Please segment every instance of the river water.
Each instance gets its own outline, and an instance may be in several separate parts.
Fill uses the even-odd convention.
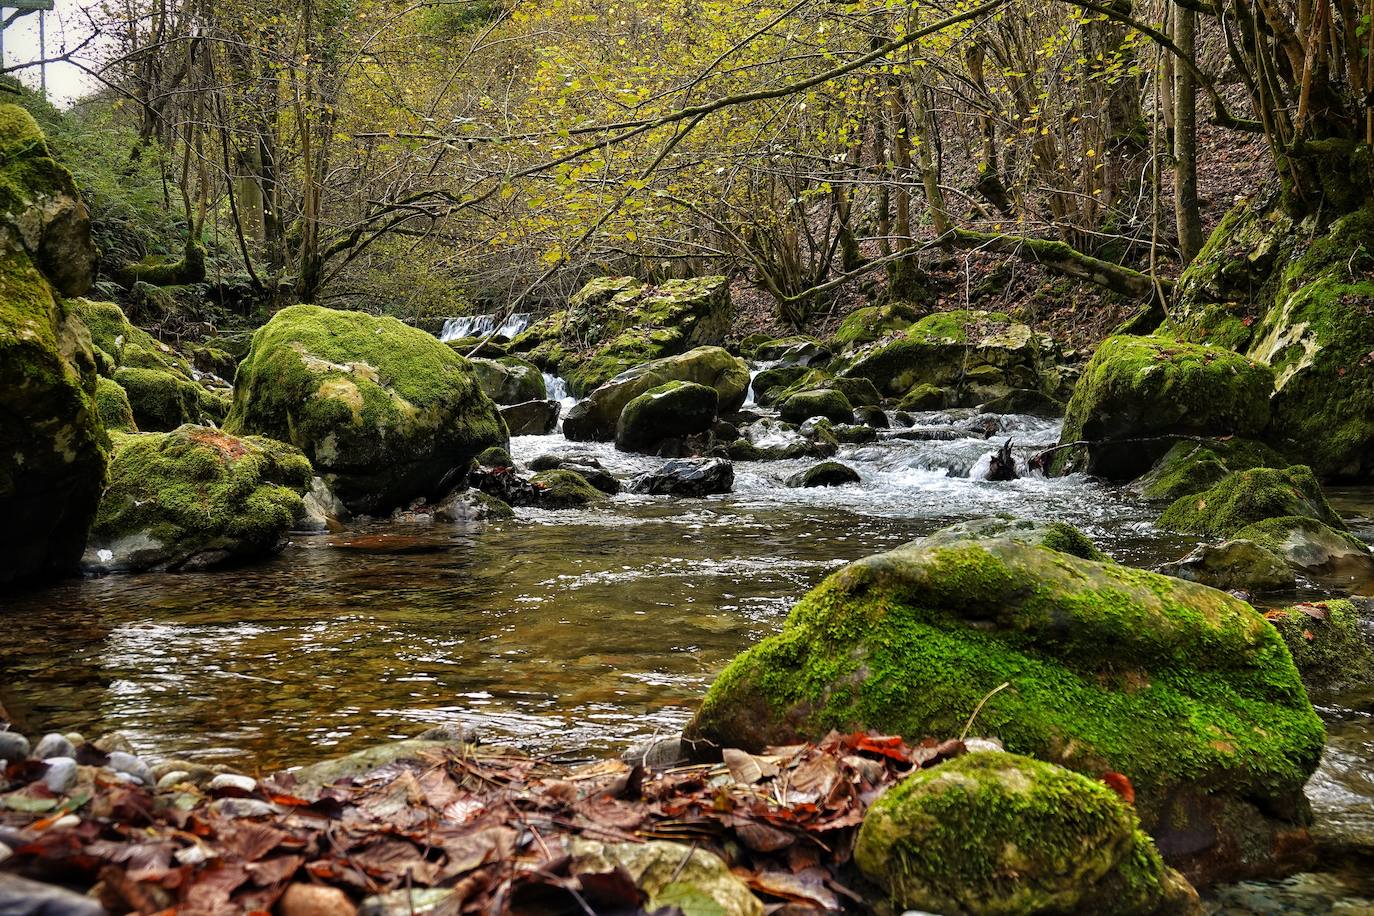
[[[1057,422],[1005,416],[997,436],[931,440],[894,430],[874,444],[845,446],[838,457],[861,473],[861,484],[799,491],[782,483],[808,461],[737,463],[735,492],[701,501],[622,495],[587,511],[520,510],[517,519],[480,525],[386,521],[354,525],[337,534],[296,536],[274,559],[227,571],[76,579],[1,599],[12,626],[0,664],[0,698],[30,731],[124,732],[141,752],[236,764],[255,771],[310,761],[411,735],[433,724],[463,723],[492,740],[571,759],[619,752],[633,742],[680,729],[721,667],[739,651],[778,629],[795,600],[844,562],[897,546],[952,522],[999,514],[1076,524],[1119,561],[1145,566],[1184,555],[1193,544],[1152,527],[1159,510],[1125,491],[1075,477],[991,483],[966,476],[1007,436],[1023,457],[1058,440]],[[1327,759],[1308,789],[1323,828],[1338,839],[1374,838],[1374,696],[1316,698],[1332,734]],[[1227,888],[1226,912],[1374,912],[1374,869],[1340,866],[1287,883]],[[547,453],[592,455],[620,477],[657,467],[662,460],[618,453],[609,444],[571,443],[557,434],[513,439],[511,452],[519,462]],[[1374,532],[1374,503],[1366,489],[1332,493],[1365,537]],[[923,429],[967,428],[982,421],[959,412],[918,415]]]

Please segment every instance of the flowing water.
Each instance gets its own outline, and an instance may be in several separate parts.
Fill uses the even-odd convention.
[[[990,483],[975,474],[1002,439],[1012,437],[1021,459],[1058,439],[1058,423],[1029,417],[1001,417],[1002,430],[989,440],[966,431],[983,421],[962,411],[919,415],[916,429],[886,431],[877,443],[844,447],[838,457],[861,472],[862,483],[836,488],[793,490],[781,482],[810,462],[737,463],[735,492],[703,501],[622,495],[588,511],[520,510],[517,519],[481,525],[378,521],[329,535],[299,535],[274,559],[226,571],[73,580],[7,597],[0,611],[15,622],[0,661],[0,698],[30,731],[124,732],[141,751],[266,769],[359,749],[437,724],[462,723],[497,741],[572,758],[618,752],[636,740],[674,732],[688,719],[714,675],[737,652],[776,630],[795,600],[834,568],[956,522],[999,513],[1078,525],[1120,561],[1145,566],[1186,554],[1192,542],[1154,529],[1158,509],[1122,490],[1075,477]],[[1329,752],[1309,791],[1324,828],[1337,838],[1374,837],[1374,696],[1319,699],[1332,733]],[[1227,912],[1374,912],[1368,869],[1341,868],[1286,883],[1228,888]],[[567,442],[559,433],[511,442],[517,461],[548,453],[592,455],[622,478],[660,465],[660,459],[624,454],[605,444]],[[1366,536],[1374,529],[1374,504],[1367,490],[1333,491],[1336,503]],[[784,441],[791,433],[762,423],[751,431],[760,441]],[[551,378],[550,397],[566,399],[566,389]]]
[[[531,322],[532,316],[528,313],[516,313],[505,317],[501,324],[497,325],[498,316],[493,314],[454,317],[446,320],[440,332],[439,339],[445,342],[475,337],[485,337],[493,334],[498,339],[510,340],[525,330]]]

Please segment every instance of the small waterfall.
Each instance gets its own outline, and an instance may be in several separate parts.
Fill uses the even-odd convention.
[[[562,418],[577,400],[569,391],[566,380],[546,372],[543,375],[548,399],[560,401],[560,427]]]
[[[749,363],[750,378],[750,382],[745,399],[744,406],[757,406],[756,393],[754,387],[754,382],[758,375],[763,371],[778,366],[780,361],[766,361],[754,363]]]
[[[496,324],[497,315],[491,314],[454,317],[446,320],[439,336],[440,340],[445,342],[475,337],[486,337],[494,332],[497,338],[512,339],[528,327],[532,316],[528,313],[513,313],[498,328]]]

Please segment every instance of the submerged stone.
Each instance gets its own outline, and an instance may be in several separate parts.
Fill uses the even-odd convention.
[[[957,736],[977,708],[979,731],[1001,739],[1006,748],[1095,776],[1114,770],[1134,782],[1142,820],[1166,859],[1197,881],[1264,872],[1290,864],[1287,859],[1305,849],[1307,806],[1301,788],[1321,757],[1324,733],[1286,649],[1271,626],[1247,604],[1223,592],[1163,576],[1003,539],[929,547],[909,546],[851,564],[828,578],[797,605],[780,632],[737,657],[717,678],[684,735],[690,746],[759,750],[843,731],[871,729],[912,738]]]
[[[911,775],[882,794],[867,811],[854,848],[855,862],[864,875],[885,890],[895,908],[940,913],[987,914],[1062,914],[1140,916],[1202,912],[1196,893],[1182,876],[1166,866],[1129,805],[1103,783],[1055,765],[1013,754],[992,751],[968,754]]]

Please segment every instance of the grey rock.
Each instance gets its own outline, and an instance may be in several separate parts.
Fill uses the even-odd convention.
[[[109,753],[109,766],[117,773],[121,773],[137,779],[145,786],[154,786],[156,781],[151,770],[146,762],[135,754],[117,750]]]
[[[117,751],[123,752],[131,755],[135,754],[136,750],[129,739],[120,732],[112,732],[96,739],[93,744],[97,749],[108,754]]]
[[[560,401],[539,399],[501,407],[499,411],[507,426],[511,436],[534,435],[543,435],[551,433],[556,428],[561,408]]]
[[[364,899],[358,910],[358,916],[419,916],[437,911],[455,892],[450,888],[415,888],[398,890]]]
[[[178,785],[192,781],[191,774],[185,770],[170,770],[158,777],[156,787],[157,791],[162,792],[170,791]]]
[[[725,459],[714,458],[710,459],[676,459],[668,462],[656,471],[647,472],[633,479],[627,489],[632,493],[654,495],[668,495],[697,498],[730,492],[733,487],[734,477],[733,465]]]
[[[18,732],[12,731],[2,731],[0,735],[0,759],[12,762],[22,761],[29,756],[31,745],[27,738]]]
[[[55,794],[61,795],[66,793],[76,782],[78,775],[78,766],[76,760],[70,756],[54,756],[45,759],[48,767],[43,777],[44,784]]]
[[[787,479],[787,486],[795,488],[831,487],[860,482],[860,475],[853,469],[837,461],[825,461],[798,472]]]
[[[266,817],[277,815],[283,811],[280,807],[258,799],[229,797],[218,799],[211,803],[209,807],[215,813],[225,817],[244,818]]]
[[[55,733],[49,733],[42,738],[32,752],[32,756],[41,760],[46,760],[56,757],[75,758],[75,746],[65,736]]]
[[[102,905],[94,899],[63,888],[34,881],[10,874],[0,873],[0,913],[4,916],[105,916],[106,911]]]
[[[232,790],[247,793],[251,793],[257,790],[257,781],[251,777],[239,774],[221,774],[215,776],[209,783],[208,788],[212,791]]]

